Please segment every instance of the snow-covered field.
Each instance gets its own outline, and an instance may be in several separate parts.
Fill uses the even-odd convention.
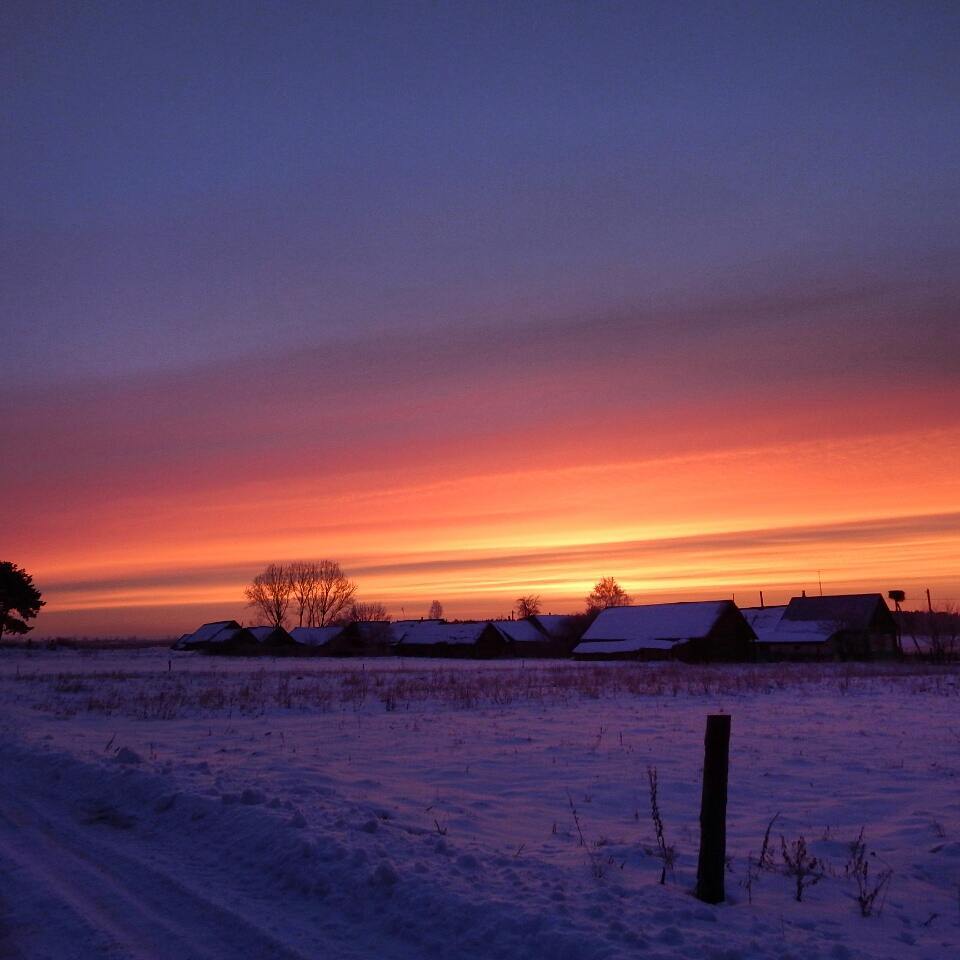
[[[960,956],[960,677],[956,669],[884,665],[706,667],[548,662],[242,661],[149,650],[99,653],[5,651],[0,657],[0,956],[29,958],[585,958],[951,958]],[[705,716],[719,710],[732,714],[727,903],[711,908],[692,898]],[[893,877],[864,918],[848,867],[850,845],[863,827],[871,883],[887,868]],[[795,901],[796,883],[783,866],[781,834],[788,846],[804,836],[824,875]],[[666,843],[677,853],[663,885],[650,809],[647,767],[656,767]],[[776,815],[765,870],[755,866],[769,821]]]

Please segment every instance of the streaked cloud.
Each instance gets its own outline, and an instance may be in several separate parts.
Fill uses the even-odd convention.
[[[784,597],[820,575],[837,589],[927,585],[960,596],[960,431],[958,112],[953,19],[939,4],[914,10],[766,5],[745,18],[715,5],[534,8],[467,5],[439,14],[430,3],[398,17],[356,4],[334,10],[262,5],[250,17],[210,4],[65,11],[14,2],[0,8],[9,54],[0,66],[7,98],[0,168],[9,198],[0,237],[4,369],[0,384],[0,519],[5,555],[30,568],[50,598],[39,631],[173,632],[203,615],[238,614],[243,581],[269,559],[333,555],[355,574],[365,595],[411,613],[439,595],[452,613],[503,613],[517,593],[533,588],[558,609],[573,609],[597,575],[614,573],[639,597],[691,597],[765,588]]]

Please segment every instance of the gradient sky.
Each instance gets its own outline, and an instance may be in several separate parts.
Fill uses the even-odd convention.
[[[29,568],[49,601],[35,633],[174,635],[212,617],[243,616],[242,585],[269,560],[336,557],[370,600],[383,600],[393,614],[422,615],[435,596],[456,616],[505,613],[520,593],[538,592],[552,611],[575,610],[599,576],[615,575],[637,600],[713,598],[781,600],[823,582],[825,591],[907,589],[909,607],[928,585],[938,598],[960,598],[960,7],[953,3],[104,3],[8,2],[0,6],[0,287],[2,294],[0,554]]]

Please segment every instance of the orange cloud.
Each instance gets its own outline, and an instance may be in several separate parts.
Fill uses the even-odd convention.
[[[693,348],[680,331],[634,341],[637,325],[617,319],[603,325],[567,324],[546,332],[543,351],[531,332],[508,344],[473,331],[429,347],[389,337],[344,360],[316,355],[64,388],[34,398],[13,397],[7,448],[35,450],[4,482],[7,503],[30,505],[6,518],[10,557],[27,566],[48,595],[40,632],[176,633],[203,615],[242,615],[242,586],[268,560],[335,556],[358,579],[363,595],[414,614],[438,596],[453,614],[503,613],[521,592],[538,591],[553,609],[574,609],[599,575],[614,574],[638,597],[695,597],[765,589],[781,598],[815,583],[818,569],[829,588],[927,585],[960,594],[960,535],[957,528],[960,387],[927,355],[924,382],[894,378],[874,347],[858,358],[854,343],[830,343],[834,357],[789,364],[789,347],[766,333],[755,350],[756,323],[714,333],[703,319]]]

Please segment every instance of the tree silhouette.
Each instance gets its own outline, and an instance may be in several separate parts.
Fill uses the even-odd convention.
[[[434,600],[431,604],[428,613],[427,618],[433,620],[439,620],[443,619],[443,607],[440,601]]]
[[[517,599],[515,609],[516,618],[520,619],[538,614],[541,609],[541,599],[539,595],[528,595]]]
[[[365,602],[361,601],[354,601],[350,609],[348,619],[357,622],[377,622],[390,620],[385,604],[369,601]]]
[[[10,562],[0,562],[0,642],[4,632],[21,635],[26,633],[33,628],[25,621],[34,619],[45,602],[41,598],[41,593],[33,584],[32,576],[22,568]]]
[[[338,622],[348,614],[357,589],[356,584],[345,576],[339,564],[331,560],[320,560],[316,566],[316,588],[308,611],[310,627],[320,627]]]
[[[338,563],[330,560],[316,561],[296,561],[286,565],[273,563],[254,578],[250,586],[245,589],[245,595],[249,606],[257,610],[265,622],[275,626],[284,626],[289,611],[296,617],[298,626],[320,627],[348,620],[357,586],[346,577]]]
[[[283,627],[293,591],[293,582],[289,568],[282,565],[272,563],[261,573],[255,576],[250,586],[245,589],[245,595],[249,606],[257,610],[268,624],[277,627]]]
[[[319,567],[316,562],[304,561],[295,561],[289,565],[288,569],[291,585],[292,602],[296,607],[298,626],[304,626],[304,619],[305,615],[309,618],[309,612],[315,601],[319,580]]]
[[[613,577],[605,577],[600,579],[586,599],[588,611],[599,611],[610,607],[627,605],[631,604],[631,598],[619,585]]]

